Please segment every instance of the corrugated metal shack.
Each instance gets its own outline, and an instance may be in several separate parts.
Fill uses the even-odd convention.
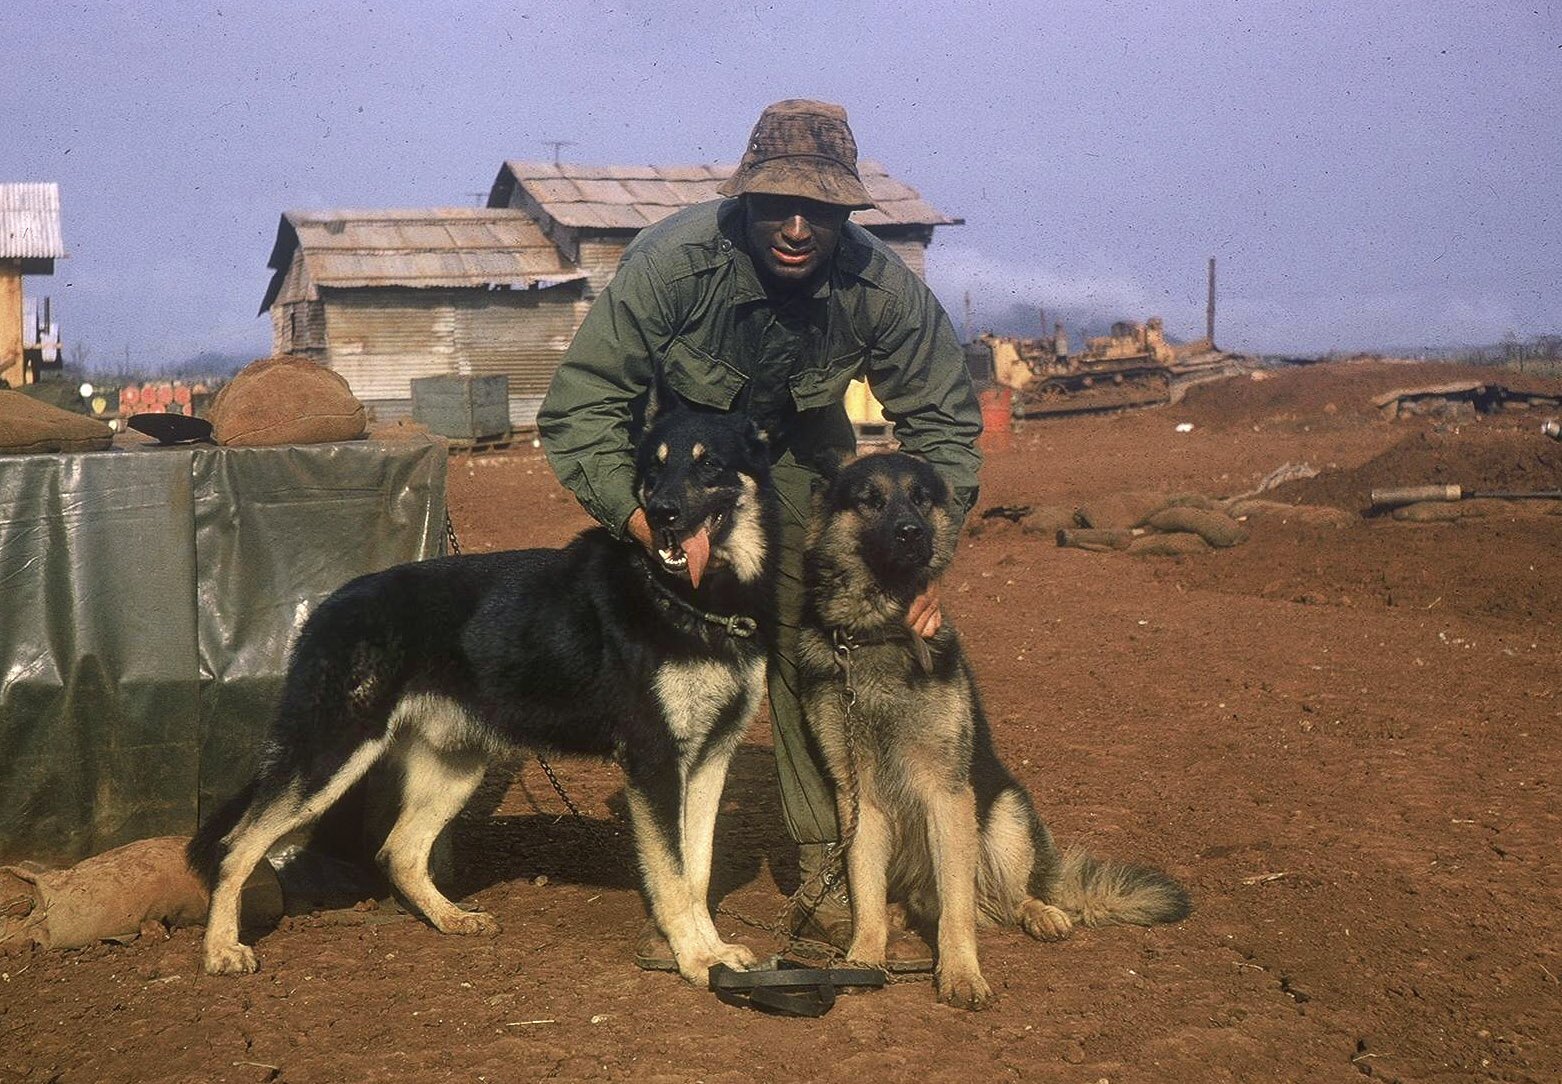
[[[512,425],[530,425],[553,370],[585,312],[585,275],[569,264],[528,214],[504,209],[447,208],[427,210],[355,210],[283,214],[269,264],[274,273],[260,311],[272,315],[274,352],[308,356],[342,373],[355,393],[383,421],[410,414],[412,378],[444,374],[508,376]]]
[[[490,190],[488,206],[518,208],[533,216],[566,257],[589,276],[592,292],[598,291],[612,278],[622,251],[640,230],[685,207],[720,197],[715,188],[734,171],[731,165],[683,166],[586,166],[567,163],[505,162]],[[892,177],[876,162],[862,161],[858,170],[877,207],[854,213],[853,220],[886,241],[919,276],[925,272],[925,249],[932,239],[934,227],[963,224],[963,220],[946,216],[924,201],[916,190]]]
[[[30,381],[23,347],[34,345],[32,329],[24,329],[23,275],[53,275],[55,260],[67,256],[62,240],[59,185],[53,182],[0,183],[0,379],[13,388]]]
[[[381,420],[409,415],[412,378],[444,374],[509,376],[512,425],[530,426],[556,365],[593,299],[615,272],[623,250],[640,230],[685,207],[719,197],[715,188],[733,171],[731,166],[594,166],[506,161],[490,189],[488,209],[292,212],[283,215],[269,264],[274,273],[260,311],[272,313],[274,352],[307,355],[337,370]],[[876,163],[862,162],[862,179],[879,206],[855,214],[853,219],[883,239],[920,275],[935,227],[964,222],[942,214]]]

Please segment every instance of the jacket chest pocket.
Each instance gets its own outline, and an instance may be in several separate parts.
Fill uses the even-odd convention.
[[[808,410],[840,404],[843,400],[849,385],[860,373],[866,356],[866,349],[861,349],[842,354],[824,366],[803,370],[792,377],[790,384],[791,395],[798,410]]]
[[[680,338],[673,341],[666,350],[663,361],[664,374],[667,384],[684,399],[691,403],[723,410],[730,408],[747,381],[747,376],[734,367]]]

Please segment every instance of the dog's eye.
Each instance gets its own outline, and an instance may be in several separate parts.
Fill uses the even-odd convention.
[[[914,506],[921,512],[926,512],[930,510],[933,504],[931,496],[921,484],[916,484],[911,487],[909,495]]]
[[[871,485],[864,485],[853,494],[853,503],[862,509],[875,511],[883,509],[886,503],[884,495],[875,487]]]

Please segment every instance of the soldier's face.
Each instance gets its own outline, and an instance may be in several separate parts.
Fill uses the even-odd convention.
[[[744,196],[746,215],[746,238],[750,254],[767,285],[785,290],[798,290],[815,282],[828,266],[836,248],[850,209],[799,197],[751,193]]]

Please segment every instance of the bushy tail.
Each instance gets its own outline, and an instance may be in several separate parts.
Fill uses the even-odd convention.
[[[1058,907],[1085,926],[1092,927],[1116,924],[1149,925],[1180,921],[1191,913],[1192,903],[1187,891],[1167,874],[1150,867],[1097,858],[1074,848],[1063,855],[1046,902]]]
[[[227,848],[223,841],[249,809],[257,790],[257,783],[251,782],[239,793],[219,807],[199,828],[186,847],[187,865],[209,892],[214,888]]]

